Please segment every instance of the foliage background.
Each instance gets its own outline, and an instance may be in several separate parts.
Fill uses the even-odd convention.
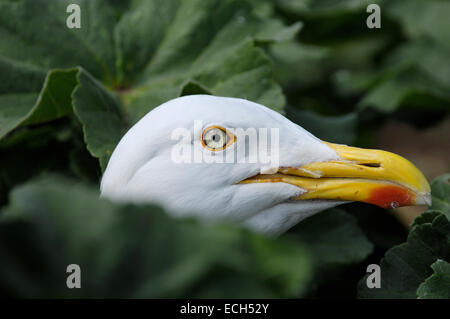
[[[450,258],[450,195],[449,170],[450,122],[448,116],[450,108],[450,2],[441,0],[342,1],[262,0],[196,0],[100,1],[0,0],[0,296],[22,297],[272,297],[347,298],[449,298]],[[159,207],[118,206],[98,199],[98,186],[102,171],[122,134],[144,114],[166,100],[182,95],[201,93],[247,98],[276,109],[324,140],[367,147],[379,147],[402,154],[417,164],[433,182],[433,209],[416,218],[412,227],[407,227],[423,208],[395,213],[356,202],[315,215],[278,239],[271,239],[228,225],[207,226],[195,220],[173,220]],[[370,290],[365,285],[366,266],[382,262],[382,289]],[[73,263],[81,265],[83,289],[66,289],[66,265]],[[69,30],[65,25],[67,4],[78,3],[82,11],[82,28]],[[378,3],[382,11],[382,29],[367,29],[367,4]]]

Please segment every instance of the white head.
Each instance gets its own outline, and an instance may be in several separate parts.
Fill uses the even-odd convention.
[[[167,102],[150,112],[131,128],[116,147],[109,162],[101,183],[102,196],[115,200],[140,203],[155,202],[164,206],[176,216],[196,215],[208,219],[224,219],[242,223],[266,233],[277,234],[285,231],[303,219],[322,210],[350,200],[366,201],[382,206],[421,203],[429,198],[429,187],[422,175],[412,164],[397,155],[381,151],[365,150],[323,142],[281,115],[261,105],[242,99],[199,95],[178,98]],[[406,177],[395,173],[399,166]],[[385,194],[388,187],[392,196]],[[361,194],[354,194],[356,188]]]

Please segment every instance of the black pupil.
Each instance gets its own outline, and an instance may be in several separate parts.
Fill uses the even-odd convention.
[[[212,140],[214,141],[218,141],[220,138],[221,137],[217,134],[215,134],[212,136]]]

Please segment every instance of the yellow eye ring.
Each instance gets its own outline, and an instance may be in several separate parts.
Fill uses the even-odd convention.
[[[201,138],[202,145],[207,149],[211,151],[220,151],[225,149],[236,141],[236,136],[228,130],[220,126],[210,126],[203,131]]]

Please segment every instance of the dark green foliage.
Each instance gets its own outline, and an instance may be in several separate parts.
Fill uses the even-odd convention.
[[[271,240],[244,230],[224,225],[213,226],[192,220],[172,220],[160,208],[153,206],[120,206],[98,199],[99,191],[92,187],[87,187],[70,180],[52,177],[43,179],[18,188],[12,192],[10,205],[4,211],[0,225],[0,255],[2,262],[0,274],[0,286],[4,294],[17,297],[48,297],[57,298],[90,297],[140,298],[145,297],[283,297],[300,295],[309,279],[312,269],[309,255],[305,249],[292,239]],[[81,265],[83,289],[66,289],[66,266],[73,263]],[[236,290],[228,280],[240,284]]]
[[[420,285],[417,291],[419,298],[426,299],[450,299],[450,264],[442,260],[438,260],[434,264],[430,265],[434,272],[433,275],[426,279],[425,282]]]

